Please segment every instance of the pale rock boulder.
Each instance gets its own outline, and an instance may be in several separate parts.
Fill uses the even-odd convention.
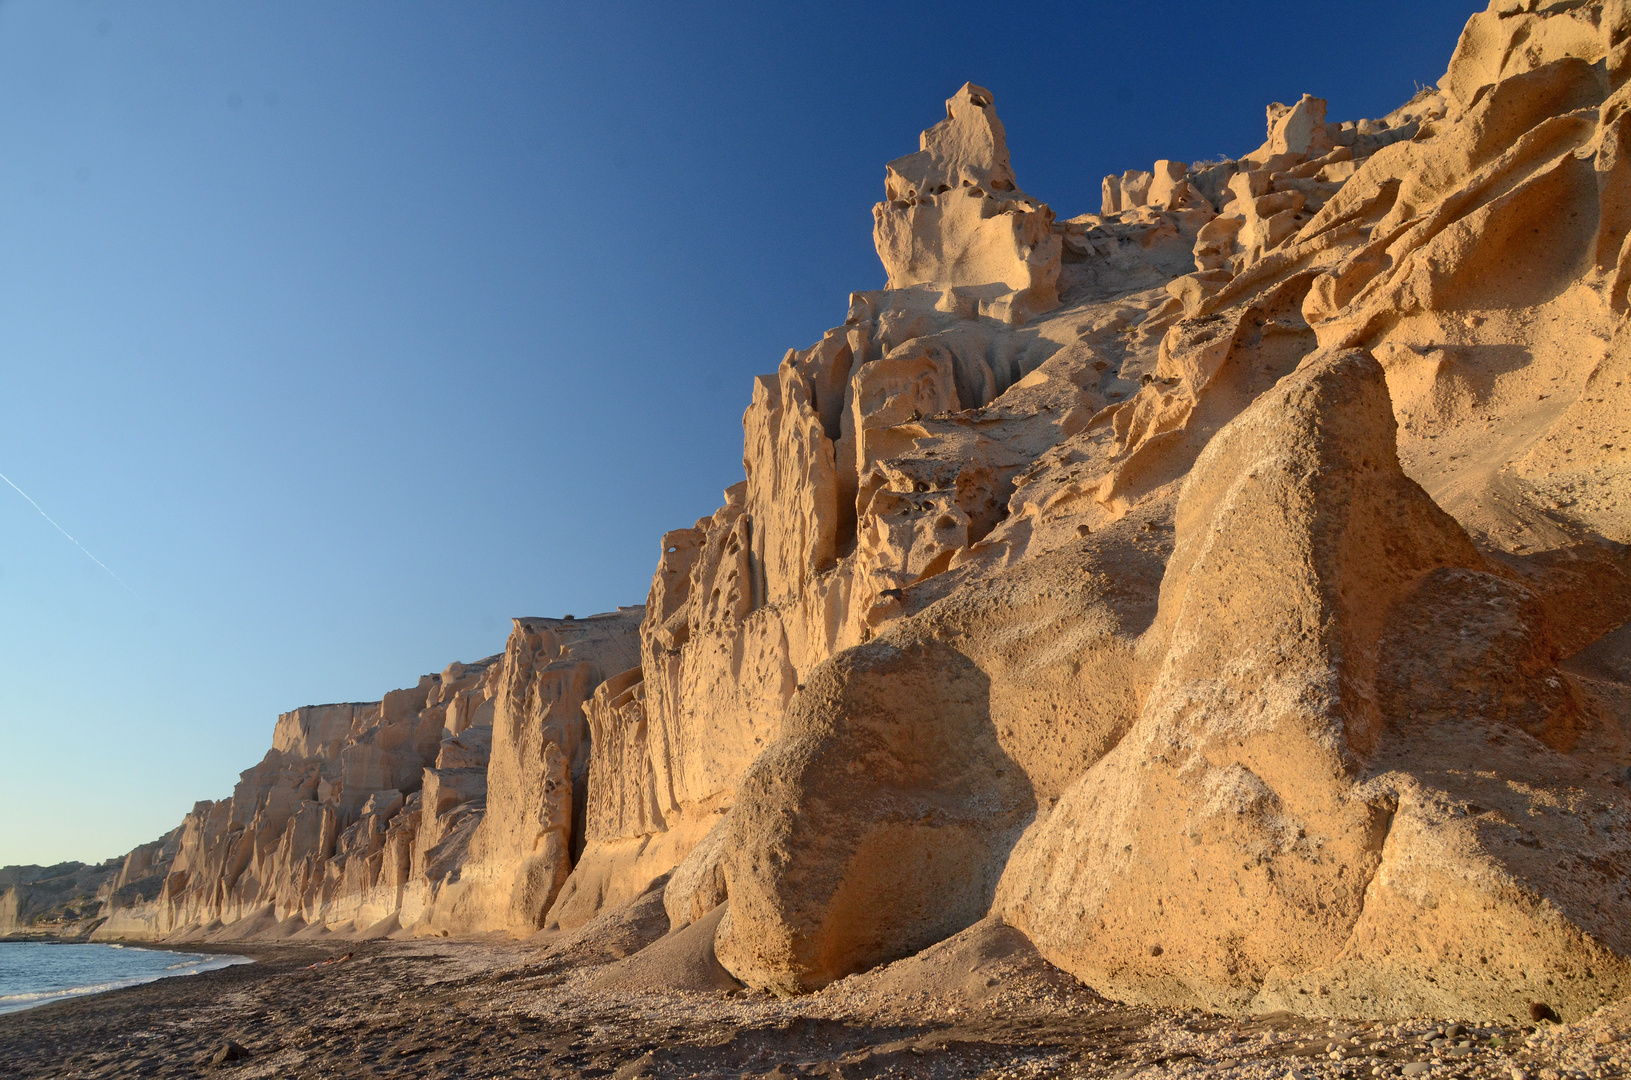
[[[1145,207],[1155,210],[1199,210],[1209,214],[1219,200],[1220,185],[1238,166],[1232,162],[1197,165],[1194,170],[1184,162],[1163,159],[1155,162],[1151,171],[1129,170],[1123,174],[1104,177],[1101,187],[1101,216],[1116,216]]]
[[[723,924],[720,956],[733,973],[750,984],[789,993],[914,950],[924,939],[969,925],[989,910],[988,889],[1032,806],[1051,804],[1076,779],[1078,761],[1096,759],[1119,740],[1139,695],[1140,666],[1132,655],[1132,637],[1152,616],[1162,557],[1159,518],[1135,514],[1095,532],[1084,542],[1101,572],[1083,574],[1080,547],[1017,563],[989,576],[970,576],[930,606],[902,618],[874,642],[840,654],[806,678],[783,734],[742,780],[734,810],[726,845],[730,920]],[[945,755],[957,763],[937,780],[925,776],[924,760]],[[822,913],[823,894],[837,907]]]
[[[1215,438],[1190,472],[1178,505],[1178,541],[1162,585],[1161,610],[1142,647],[1161,667],[1135,726],[1026,836],[1004,876],[997,907],[1050,957],[1104,991],[1135,1001],[1383,1016],[1418,1003],[1464,1015],[1483,1009],[1513,1014],[1527,1005],[1511,969],[1532,967],[1566,974],[1548,996],[1575,1012],[1622,990],[1628,973],[1617,928],[1599,922],[1601,938],[1550,917],[1542,889],[1500,865],[1506,851],[1470,830],[1445,830],[1434,807],[1450,797],[1414,735],[1418,724],[1431,732],[1456,710],[1463,740],[1504,729],[1568,740],[1570,708],[1537,607],[1496,575],[1459,528],[1400,471],[1392,447],[1393,420],[1382,369],[1363,353],[1318,353]],[[1453,927],[1481,920],[1500,930],[1496,943],[1469,952]],[[1400,615],[1414,605],[1416,637],[1397,644]],[[1446,648],[1461,650],[1448,675],[1439,664]],[[1524,700],[1518,713],[1476,706]],[[1420,676],[1400,682],[1406,662],[1420,666]],[[1573,770],[1552,758],[1543,771]],[[1452,702],[1429,708],[1422,694]],[[1446,596],[1470,589],[1465,604]]]
[[[984,538],[1000,517],[1008,486],[990,465],[898,458],[877,462],[863,484],[865,530],[857,542],[856,565],[877,588],[877,598],[937,575],[947,569],[956,556]]]
[[[797,665],[824,658],[834,643],[847,585],[833,573],[839,543],[854,548],[854,463],[850,460],[847,482],[835,473],[851,356],[866,343],[833,336],[805,354],[790,355],[775,379],[763,379],[745,418],[748,480],[727,490],[724,507],[692,528],[666,534],[642,629],[641,665],[617,677],[589,706],[596,750],[589,783],[586,849],[550,916],[550,925],[569,929],[582,924],[603,908],[630,899],[676,865],[711,828],[747,763],[774,737],[782,712],[798,681]],[[828,598],[813,604],[804,598],[811,590]]]
[[[494,698],[490,677],[486,673],[485,663],[477,668],[455,661],[441,675],[442,686],[449,688],[444,695],[444,718],[443,739],[455,738],[475,728],[473,738],[485,744],[490,753]]]
[[[942,185],[962,187],[980,186],[997,191],[1015,190],[1015,179],[1009,158],[1004,129],[995,112],[993,95],[986,89],[966,82],[946,104],[947,118],[921,134],[920,151],[894,160],[886,166],[886,197],[892,201],[934,191]]]
[[[1029,783],[1003,752],[990,721],[987,679],[965,658],[939,643],[883,640],[847,651],[813,671],[789,713],[782,736],[743,776],[729,821],[724,868],[730,907],[715,942],[719,961],[746,984],[786,994],[812,990],[852,973],[913,953],[975,922],[987,909],[1007,851],[1033,806]]]

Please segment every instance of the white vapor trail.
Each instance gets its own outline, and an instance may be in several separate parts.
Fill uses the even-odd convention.
[[[134,596],[134,591],[108,567],[98,559],[56,522],[25,492],[2,473],[0,478],[34,507],[54,528],[78,547],[82,552]]]

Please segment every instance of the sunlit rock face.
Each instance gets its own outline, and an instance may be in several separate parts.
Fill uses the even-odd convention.
[[[714,516],[666,536],[642,632],[642,667],[599,702],[617,808],[590,832],[602,897],[616,901],[676,864],[667,910],[679,925],[727,897],[715,951],[739,979],[794,993],[905,954],[993,911],[1032,935],[1046,956],[1112,996],[1169,1004],[1358,1015],[1518,1013],[1540,994],[1575,1014],[1626,990],[1628,717],[1624,487],[1628,186],[1621,160],[1627,27],[1620,5],[1497,6],[1470,22],[1443,82],[1380,119],[1336,122],[1318,97],[1269,107],[1264,145],[1233,160],[1131,169],[1101,184],[1099,212],[1062,221],[1018,188],[991,92],[965,85],[915,153],[889,164],[873,230],[890,288],[853,296],[847,321],[758,381],[745,421],[745,477]]]
[[[590,753],[584,705],[607,674],[627,667],[638,655],[639,607],[582,619],[517,619],[504,653],[471,664],[457,663],[377,702],[302,707],[279,717],[266,759],[243,774],[230,799],[197,804],[165,854],[158,894],[110,907],[98,937],[286,936],[309,929],[419,933],[534,932],[571,869],[576,808],[584,801]]]
[[[967,83],[947,103],[947,118],[922,134],[920,151],[890,162],[886,168],[886,200],[874,206],[874,239],[892,290],[923,284],[947,290],[945,304],[976,306],[984,314],[1013,322],[1056,306],[1062,247],[1051,210],[1016,187],[1003,127],[994,110],[991,91]]]
[[[1229,161],[1157,162],[1103,179],[1095,212],[1064,219],[1019,189],[991,91],[965,84],[914,152],[887,165],[873,233],[889,287],[851,295],[846,320],[754,382],[744,418],[744,475],[713,514],[663,536],[646,606],[585,620],[519,620],[504,653],[370,703],[299,710],[280,720],[272,751],[226,802],[202,804],[137,874],[164,887],[113,912],[104,933],[280,933],[312,924],[444,933],[570,931],[630,900],[712,934],[715,958],[747,985],[796,994],[913,953],[993,915],[1028,935],[1045,957],[1111,998],[1164,1005],[1368,1017],[1525,1017],[1539,999],[1571,1019],[1631,990],[1631,574],[1630,172],[1631,18],[1624,3],[1497,3],[1468,22],[1443,80],[1381,119],[1337,121],[1319,97],[1268,106],[1264,144]]]

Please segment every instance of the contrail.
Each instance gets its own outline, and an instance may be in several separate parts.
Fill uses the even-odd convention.
[[[135,595],[133,590],[109,568],[92,554],[53,519],[25,492],[7,477],[0,473],[0,478],[34,507],[54,528],[78,547],[82,552],[128,591]]]

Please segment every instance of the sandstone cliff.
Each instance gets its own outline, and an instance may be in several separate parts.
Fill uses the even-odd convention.
[[[965,85],[913,154],[889,164],[873,230],[890,288],[853,295],[847,321],[758,381],[745,419],[744,480],[713,516],[666,536],[642,631],[642,667],[595,696],[589,849],[600,901],[630,896],[689,849],[665,887],[675,926],[727,901],[715,946],[724,966],[749,985],[795,993],[908,954],[994,912],[1032,936],[1047,957],[1111,996],[1158,1003],[1355,1015],[1517,1013],[1540,998],[1573,1015],[1631,990],[1627,761],[1631,761],[1624,393],[1631,184],[1625,170],[1631,13],[1620,3],[1497,4],[1470,21],[1442,82],[1381,119],[1331,123],[1319,98],[1269,107],[1265,144],[1236,160],[1131,170],[1103,182],[1100,212],[1063,220],[1019,188],[989,90]]]
[[[158,861],[148,858],[142,870],[162,872],[156,895],[114,893],[96,938],[282,937],[331,931],[372,933],[533,932],[570,869],[574,808],[586,797],[587,729],[582,706],[596,685],[634,660],[639,607],[583,619],[517,619],[505,652],[474,663],[456,663],[376,702],[301,707],[278,718],[266,758],[243,774],[230,799],[195,805]],[[126,859],[127,868],[144,859],[140,848]]]
[[[695,923],[737,980],[795,994],[911,954],[992,916],[1029,935],[1046,958],[1108,996],[1145,1003],[1356,1016],[1524,1016],[1541,999],[1571,1018],[1631,991],[1631,387],[1631,4],[1498,0],[1468,23],[1443,79],[1382,119],[1332,122],[1318,97],[1268,106],[1265,143],[1234,160],[1133,169],[1103,180],[1097,212],[1064,219],[1019,188],[991,91],[965,84],[914,152],[888,164],[873,233],[889,287],[852,295],[847,320],[755,382],[744,420],[744,476],[713,515],[665,535],[646,607],[583,620],[519,620],[503,655],[448,670],[374,704],[311,707],[280,717],[272,750],[225,802],[200,804],[180,829],[158,896],[113,909],[102,934],[569,931],[632,899],[647,918],[658,888],[673,931]]]
[[[0,867],[0,937],[83,938],[100,928],[115,912],[152,901],[158,895],[177,849],[181,831],[179,827],[157,840],[137,847],[125,855],[93,866],[73,861],[46,867],[32,865]]]

